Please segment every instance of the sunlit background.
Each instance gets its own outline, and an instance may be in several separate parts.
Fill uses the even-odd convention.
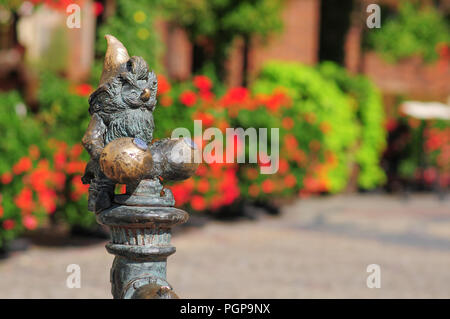
[[[111,34],[124,43],[130,55],[142,56],[158,76],[158,103],[155,112],[155,139],[169,136],[175,127],[193,128],[193,120],[202,120],[203,129],[214,126],[225,132],[225,128],[279,128],[279,170],[275,175],[260,174],[272,149],[258,155],[258,164],[201,164],[194,178],[170,185],[178,206],[191,213],[191,223],[176,233],[177,254],[169,259],[169,280],[183,297],[450,297],[450,207],[447,195],[450,183],[450,1],[282,0],[80,0],[42,1],[0,0],[0,257],[0,298],[109,298],[109,269],[112,258],[103,248],[109,234],[96,224],[94,214],[87,212],[87,186],[80,181],[89,156],[79,143],[89,123],[88,98],[98,85],[106,49],[105,34]],[[377,263],[386,274],[381,290],[366,288],[367,265]],[[65,286],[67,264],[80,264],[84,281],[81,289],[70,289]],[[249,152],[243,140],[224,140],[224,146],[238,152]],[[79,19],[66,9],[73,2],[81,8]],[[379,4],[380,11],[366,10],[373,3]],[[380,28],[371,28],[369,24],[379,18]],[[196,137],[195,142],[206,145],[209,141]],[[117,192],[124,192],[124,186],[118,185]]]

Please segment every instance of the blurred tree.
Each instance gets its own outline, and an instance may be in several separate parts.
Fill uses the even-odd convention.
[[[264,38],[272,32],[281,29],[282,23],[280,16],[283,0],[188,0],[184,1],[170,0],[161,0],[166,13],[169,19],[186,30],[194,46],[193,55],[193,72],[203,71],[205,67],[212,67],[217,77],[222,81],[225,76],[225,63],[229,48],[236,37],[243,37],[247,49],[252,36],[258,35]],[[244,53],[244,66],[246,63],[246,57]]]
[[[104,55],[107,47],[104,35],[111,34],[120,40],[125,46],[131,55],[141,56],[146,60],[150,67],[156,71],[159,70],[158,56],[161,52],[162,45],[157,34],[154,29],[155,18],[158,14],[160,0],[135,0],[131,1],[123,0],[118,0],[114,1],[106,1],[104,11],[106,19],[97,29],[97,42],[96,46],[97,50],[96,54],[98,58],[92,76],[95,82],[99,79],[101,72]]]
[[[439,11],[434,6],[426,5],[422,5],[420,1],[407,2],[405,1],[399,5],[399,10],[397,15],[389,18],[382,24],[382,28],[374,30],[368,34],[368,39],[370,48],[381,54],[385,59],[392,62],[396,62],[402,59],[414,56],[421,56],[425,62],[433,62],[439,59],[440,51],[446,50],[450,42],[450,24],[444,13]]]

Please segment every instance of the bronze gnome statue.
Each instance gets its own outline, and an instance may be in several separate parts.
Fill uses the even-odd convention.
[[[187,221],[187,213],[173,207],[174,201],[172,193],[161,185],[160,180],[179,180],[187,178],[194,174],[198,165],[193,161],[199,152],[192,140],[185,138],[153,140],[154,121],[152,116],[156,105],[157,79],[142,57],[130,56],[122,43],[111,35],[105,35],[108,45],[99,86],[89,97],[89,109],[91,120],[82,141],[83,145],[91,157],[81,181],[89,185],[88,210],[96,213],[97,221],[111,228],[111,241],[107,246],[107,250],[116,256],[111,272],[112,291],[114,298],[171,298],[176,296],[166,280],[166,258],[176,250],[170,244],[171,226]],[[127,185],[127,194],[115,195],[115,187],[118,183]]]
[[[89,111],[92,117],[82,141],[83,145],[91,157],[82,180],[86,184],[90,184],[89,193],[88,209],[93,212],[99,212],[110,207],[113,201],[115,184],[120,183],[137,185],[140,180],[147,178],[161,177],[175,180],[188,178],[195,172],[197,165],[191,161],[187,161],[185,157],[192,153],[190,149],[180,155],[174,149],[180,152],[183,145],[177,145],[177,142],[183,142],[195,151],[195,146],[191,140],[176,141],[167,139],[152,144],[154,126],[153,113],[156,105],[157,81],[155,73],[150,70],[143,58],[134,56],[130,58],[126,49],[121,42],[111,35],[105,35],[108,45],[99,87],[92,93],[89,99]],[[139,149],[149,152],[147,156],[142,156],[143,163],[137,161],[129,162],[135,156],[128,156],[133,148],[139,154]],[[122,138],[131,138],[118,141]],[[178,155],[182,158],[173,158]],[[178,162],[183,165],[174,165]]]

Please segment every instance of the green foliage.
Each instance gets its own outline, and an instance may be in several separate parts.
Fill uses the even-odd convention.
[[[158,58],[162,47],[154,25],[155,19],[159,13],[159,6],[160,0],[135,0],[131,1],[125,0],[115,0],[116,7],[114,15],[108,18],[106,22],[99,27],[97,31],[97,41],[96,46],[98,55],[102,62],[106,49],[106,41],[103,37],[107,34],[113,35],[122,42],[127,49],[130,55],[141,56],[145,59],[151,68],[155,70],[159,70]],[[100,76],[101,70],[98,66],[94,72],[96,76],[94,78],[98,80]]]
[[[403,1],[399,9],[398,15],[387,20],[380,29],[374,29],[369,32],[369,43],[374,50],[380,53],[389,61],[395,62],[401,59],[417,55],[421,56],[425,61],[430,62],[437,60],[438,56],[437,48],[439,44],[448,44],[450,41],[450,26],[448,22],[439,11],[430,6],[420,8],[419,5]]]
[[[200,36],[204,36],[212,38],[219,34],[229,34],[234,37],[240,35],[258,35],[267,36],[270,32],[280,29],[282,24],[279,15],[282,6],[282,1],[264,0],[246,0],[242,1],[228,0],[202,0],[198,1],[194,0],[187,1],[163,0],[163,6],[173,21],[179,24],[187,30],[193,40]]]
[[[29,115],[26,107],[18,91],[13,91],[0,94],[0,130],[2,133],[2,138],[0,142],[0,152],[2,155],[0,161],[0,174],[9,171],[17,159],[25,155],[28,151],[28,146],[33,144],[38,145],[43,145],[42,139],[43,129],[42,124],[35,120]]]
[[[332,192],[340,191],[346,186],[350,171],[349,164],[355,160],[355,148],[360,131],[357,124],[355,111],[345,93],[341,91],[334,82],[323,77],[316,68],[293,63],[271,62],[263,68],[259,77],[253,87],[253,91],[258,92],[268,93],[279,87],[284,87],[293,101],[292,114],[295,124],[293,134],[299,143],[301,149],[307,153],[311,147],[310,142],[314,140],[321,144],[319,157],[322,162],[326,152],[333,154],[336,160],[334,167],[327,172],[328,189]]]
[[[0,141],[0,152],[2,155],[0,159],[0,174],[3,180],[4,173],[11,175],[11,169],[18,159],[28,153],[28,147],[33,144],[42,144],[42,126],[27,114],[26,107],[17,90],[5,93],[0,93],[0,130],[2,133],[2,138]],[[13,201],[12,194],[19,191],[21,185],[20,181],[4,187],[0,184],[0,248],[8,241],[13,239],[19,235],[23,230],[23,226],[19,225],[17,228],[7,231],[3,229],[2,224],[3,220],[10,219],[15,220],[19,213]]]
[[[242,37],[248,39],[252,36],[256,35],[264,37],[273,32],[281,29],[282,23],[280,16],[283,0],[190,0],[186,1],[170,0],[162,0],[162,5],[170,20],[184,28],[193,42],[203,41],[201,43],[209,42],[213,48],[213,54],[205,54],[205,60],[204,65],[213,65],[219,78],[223,78],[224,65],[228,52],[230,46],[236,37]]]
[[[45,126],[47,135],[52,138],[65,141],[71,145],[80,142],[88,125],[90,118],[88,111],[89,106],[88,101],[88,96],[79,96],[75,91],[77,87],[71,84],[66,80],[52,73],[45,72],[41,74],[38,96],[40,107],[40,112],[38,117]]]
[[[352,76],[343,68],[331,62],[326,62],[318,66],[319,70],[324,77],[335,82],[341,89],[353,99],[352,103],[356,105],[356,113],[361,129],[361,134],[356,159],[360,169],[358,177],[358,182],[360,187],[366,189],[370,189],[380,185],[385,181],[385,175],[379,164],[382,154],[386,145],[386,132],[384,126],[385,118],[381,95],[375,86],[367,77],[360,75]]]

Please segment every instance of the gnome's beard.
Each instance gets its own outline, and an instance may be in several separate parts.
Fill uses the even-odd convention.
[[[121,112],[114,114],[114,117],[109,124],[107,130],[105,137],[105,145],[115,139],[122,137],[127,137],[140,138],[148,144],[152,142],[152,135],[154,127],[152,112],[146,109],[127,109]]]

